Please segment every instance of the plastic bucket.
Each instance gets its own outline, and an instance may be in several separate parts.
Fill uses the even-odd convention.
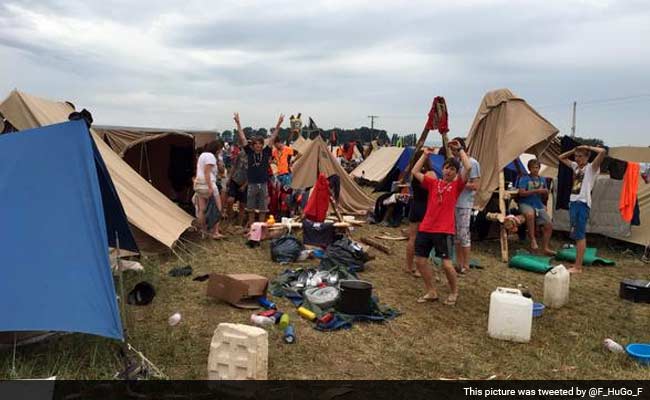
[[[352,280],[341,280],[339,290],[340,294],[336,309],[343,314],[360,315],[369,315],[371,311],[371,306],[372,284],[366,281]]]
[[[534,303],[533,308],[533,317],[539,317],[542,315],[545,308],[544,304],[540,303]]]

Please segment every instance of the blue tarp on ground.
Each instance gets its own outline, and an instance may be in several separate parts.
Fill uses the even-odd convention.
[[[0,251],[1,257],[0,301],[5,311],[0,318],[0,331],[56,331],[88,333],[122,340],[122,329],[108,254],[107,220],[115,227],[128,227],[124,213],[109,176],[94,145],[84,122],[73,121],[0,136]],[[120,234],[120,243],[134,242],[130,232]]]

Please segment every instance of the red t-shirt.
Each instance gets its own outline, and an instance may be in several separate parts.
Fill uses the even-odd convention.
[[[425,175],[424,179],[420,185],[428,191],[427,209],[426,213],[419,227],[419,232],[436,233],[455,234],[455,208],[457,200],[465,186],[465,182],[459,177],[450,183],[438,178]]]

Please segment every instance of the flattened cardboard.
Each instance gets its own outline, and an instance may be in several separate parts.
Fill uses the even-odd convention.
[[[268,287],[268,279],[262,276],[255,274],[211,274],[207,287],[207,295],[227,302],[239,308],[252,309],[261,308],[256,299],[265,295]]]

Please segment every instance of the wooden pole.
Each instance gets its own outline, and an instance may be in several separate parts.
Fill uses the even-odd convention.
[[[366,244],[379,250],[389,255],[391,254],[391,251],[389,247],[385,245],[367,237],[363,237],[359,239],[361,242]]]
[[[415,158],[415,154],[423,147],[429,133],[429,129],[425,127],[422,132],[415,147],[415,150],[409,162],[407,169],[403,173],[399,183],[403,183],[402,184],[406,182],[408,176],[409,176],[414,165],[417,160]]]
[[[505,218],[506,214],[505,193],[505,179],[503,169],[499,173],[499,202],[500,218]],[[508,235],[506,230],[504,224],[501,224],[500,229],[501,258],[503,262],[508,262]]]

